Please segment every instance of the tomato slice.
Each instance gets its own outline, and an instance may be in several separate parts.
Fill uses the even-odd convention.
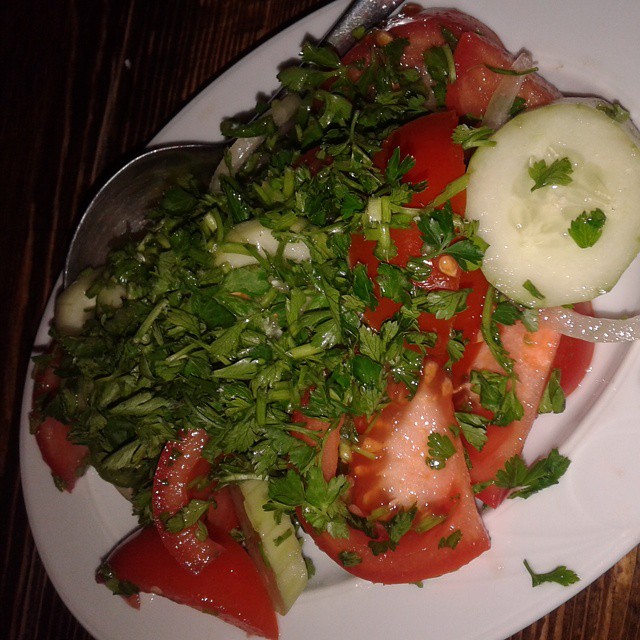
[[[39,425],[36,432],[36,440],[44,461],[49,467],[56,484],[61,490],[72,491],[78,478],[85,469],[89,453],[87,446],[74,444],[69,439],[70,427],[51,417],[47,417]]]
[[[474,484],[492,480],[508,459],[521,453],[527,436],[538,413],[538,407],[552,370],[561,335],[541,324],[537,332],[528,332],[519,321],[515,325],[501,327],[501,338],[504,346],[514,362],[514,371],[517,377],[515,392],[524,409],[523,418],[505,426],[488,425],[487,430],[487,441],[480,452],[469,444],[466,448],[471,464],[471,480]],[[486,345],[482,342],[472,366],[473,369],[504,373]],[[478,494],[478,498],[492,507],[498,506],[506,496],[506,490],[492,486]]]
[[[470,116],[474,118],[481,118],[485,112],[490,100],[504,76],[488,67],[509,69],[515,59],[499,42],[477,33],[467,32],[460,37],[455,50],[454,57],[457,80],[447,87],[446,105],[460,116]],[[525,107],[529,108],[546,104],[561,96],[560,92],[537,74],[531,73],[526,76],[518,95],[525,100]]]
[[[383,142],[382,149],[374,158],[374,162],[379,168],[384,169],[395,149],[399,148],[401,160],[408,156],[415,158],[415,164],[404,177],[404,182],[415,183],[426,181],[426,188],[412,199],[408,206],[419,207],[426,206],[443,191],[449,183],[465,174],[466,169],[463,148],[452,141],[452,134],[458,123],[458,116],[452,111],[443,111],[418,118],[398,128]],[[463,192],[450,200],[455,212],[464,213],[465,197]]]
[[[181,440],[168,442],[165,446],[159,460],[154,477],[152,499],[152,510],[155,523],[161,539],[167,550],[181,565],[191,572],[197,574],[209,563],[220,554],[224,548],[210,537],[202,536],[197,522],[177,532],[168,531],[165,524],[167,517],[172,516],[188,505],[191,498],[189,484],[203,472],[202,450],[208,439],[206,432],[200,429],[185,434]]]
[[[348,539],[332,538],[328,533],[316,534],[308,524],[303,524],[323,551],[356,576],[375,582],[390,583],[415,582],[456,570],[489,548],[489,539],[477,509],[461,444],[449,428],[454,424],[451,381],[435,362],[428,362],[416,395],[409,401],[405,394],[394,394],[395,399],[373,423],[360,445],[363,454],[354,452],[349,470],[352,486],[350,510],[358,515],[384,521],[402,511],[417,510],[411,529],[401,537],[395,549],[375,554],[370,545],[371,538],[362,531],[352,528]],[[430,435],[446,439],[455,449],[440,468],[433,468],[428,464]],[[384,527],[380,523],[381,542],[387,539]]]
[[[221,535],[218,540],[225,552],[210,562],[197,574],[185,570],[168,551],[155,527],[147,527],[128,540],[109,557],[107,563],[118,580],[130,582],[143,592],[159,594],[174,601],[214,615],[248,633],[275,640],[278,636],[278,623],[268,594],[257,569],[243,548],[230,537]]]

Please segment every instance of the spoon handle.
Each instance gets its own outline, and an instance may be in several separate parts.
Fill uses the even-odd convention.
[[[338,20],[320,42],[327,43],[334,47],[340,56],[344,55],[356,41],[351,34],[356,27],[363,27],[368,30],[385,19],[398,7],[402,4],[404,0],[355,0],[348,7]]]

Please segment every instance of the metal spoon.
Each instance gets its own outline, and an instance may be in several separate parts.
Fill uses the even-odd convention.
[[[132,159],[109,179],[93,198],[81,218],[70,245],[63,273],[63,281],[65,287],[73,282],[84,268],[104,264],[110,247],[121,237],[142,228],[149,205],[158,199],[169,184],[179,176],[190,173],[207,183],[213,171],[222,159],[225,147],[221,144],[205,143],[190,143],[170,145],[153,148]],[[360,25],[368,29],[387,18],[404,0],[355,0],[322,39],[321,43],[329,43],[341,56],[355,43],[351,32]]]

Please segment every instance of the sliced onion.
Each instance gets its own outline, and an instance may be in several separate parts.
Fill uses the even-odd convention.
[[[627,319],[614,319],[590,317],[562,307],[552,307],[540,311],[540,316],[550,328],[564,335],[590,342],[598,343],[628,342],[640,339],[640,315],[634,316]]]
[[[264,135],[247,138],[237,138],[229,148],[228,153],[230,160],[228,165],[225,158],[220,162],[213,175],[210,185],[210,190],[214,192],[220,190],[220,176],[236,172],[245,164],[248,159],[262,143],[265,139]],[[297,96],[288,94],[280,100],[274,100],[269,112],[276,126],[281,130],[286,129],[299,107],[300,100]]]
[[[482,124],[492,129],[496,130],[502,126],[509,118],[511,109],[525,79],[527,75],[505,75],[501,80],[496,90],[490,100],[485,113]],[[516,58],[511,67],[512,71],[522,72],[533,67],[533,61],[529,52],[523,52]]]

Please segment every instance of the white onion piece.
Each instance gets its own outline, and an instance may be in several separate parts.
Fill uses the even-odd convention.
[[[230,162],[230,167],[225,159],[220,162],[213,175],[210,184],[211,192],[220,191],[220,175],[229,175],[238,171],[261,144],[264,140],[265,136],[257,136],[248,138],[237,138],[228,150]],[[282,130],[288,126],[300,104],[300,99],[294,95],[286,95],[280,100],[274,100],[269,112],[276,126]]]
[[[482,124],[492,129],[496,130],[502,126],[509,118],[511,109],[525,79],[527,75],[505,75],[501,80],[496,90],[490,100],[485,113]],[[533,61],[529,52],[523,52],[516,58],[511,67],[512,71],[522,72],[533,67]]]
[[[573,310],[560,307],[552,307],[540,310],[540,318],[544,320],[548,327],[564,335],[590,342],[599,343],[628,342],[640,339],[640,314],[624,319],[595,318],[578,313]]]

